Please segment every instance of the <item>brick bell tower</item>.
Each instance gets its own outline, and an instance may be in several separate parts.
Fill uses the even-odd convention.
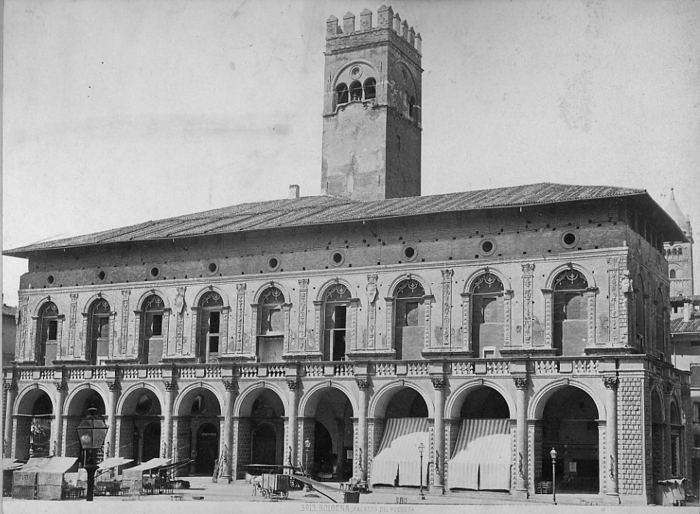
[[[421,76],[421,36],[387,6],[378,8],[375,27],[372,12],[366,9],[360,13],[360,23],[357,29],[354,14],[349,13],[344,16],[342,30],[336,17],[332,16],[327,20],[325,62],[325,83],[322,148],[322,189],[324,193],[360,201],[416,196],[421,195],[421,111],[422,99]]]

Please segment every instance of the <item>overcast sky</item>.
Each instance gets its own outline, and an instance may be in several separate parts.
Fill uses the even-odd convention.
[[[3,106],[3,248],[13,248],[43,240],[76,235],[244,202],[286,198],[289,184],[300,184],[302,196],[320,194],[324,35],[326,18],[352,12],[357,16],[366,7],[375,12],[380,5],[364,1],[198,0],[5,0]],[[540,182],[621,186],[646,189],[663,208],[674,186],[677,201],[700,232],[700,4],[697,0],[425,0],[388,2],[423,37],[422,183],[423,195]],[[4,302],[16,306],[19,275],[27,270],[26,260],[3,257]]]

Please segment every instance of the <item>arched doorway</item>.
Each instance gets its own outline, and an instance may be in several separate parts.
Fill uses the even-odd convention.
[[[203,474],[205,475],[213,473],[216,461],[218,457],[219,437],[219,433],[217,427],[210,423],[206,423],[200,426],[196,438],[195,474]]]
[[[449,463],[449,489],[486,490],[511,490],[512,439],[509,407],[502,394],[489,386],[483,386],[471,391],[463,397],[460,413],[458,433]]]
[[[379,447],[372,461],[371,482],[374,485],[419,487],[428,483],[428,469],[431,453],[429,431],[428,407],[420,393],[412,388],[401,387],[388,398],[383,398],[381,407],[378,406],[375,413],[374,432],[380,439]]]
[[[543,412],[542,422],[541,459],[540,463],[542,480],[552,481],[552,464],[550,452],[553,448],[557,451],[556,468],[557,479],[556,481],[557,493],[599,493],[599,444],[598,411],[594,401],[587,393],[573,386],[567,386],[558,390],[548,399]]]
[[[152,390],[144,388],[139,388],[128,393],[121,410],[120,436],[120,455],[131,458],[138,462],[145,462],[162,454],[161,441],[161,408],[159,399]]]
[[[352,404],[344,392],[339,389],[331,387],[326,387],[316,391],[306,404],[304,416],[306,417],[303,434],[303,440],[309,442],[308,451],[304,448],[303,464],[313,475],[322,480],[345,480],[351,477],[353,472],[353,408]]]

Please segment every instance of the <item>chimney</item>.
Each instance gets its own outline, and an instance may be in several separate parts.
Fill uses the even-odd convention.
[[[685,300],[684,298],[683,311],[683,321],[685,322],[689,322],[691,318],[692,301],[690,298],[686,298]]]
[[[300,195],[300,186],[298,185],[290,185],[289,188],[289,194],[288,198],[291,199],[299,199]]]

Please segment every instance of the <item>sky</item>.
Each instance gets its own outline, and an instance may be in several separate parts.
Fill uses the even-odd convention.
[[[376,12],[381,3],[351,0],[5,0],[3,46],[2,167],[2,247],[6,249],[245,202],[287,198],[289,184],[299,184],[302,196],[320,195],[325,19],[353,12],[357,18],[364,7]],[[664,208],[671,192],[700,234],[700,2],[694,0],[406,0],[387,3],[423,37],[422,195],[545,182],[643,188]],[[19,276],[27,270],[27,260],[3,257],[3,292],[5,304],[16,305]],[[695,274],[700,282],[700,253]]]

